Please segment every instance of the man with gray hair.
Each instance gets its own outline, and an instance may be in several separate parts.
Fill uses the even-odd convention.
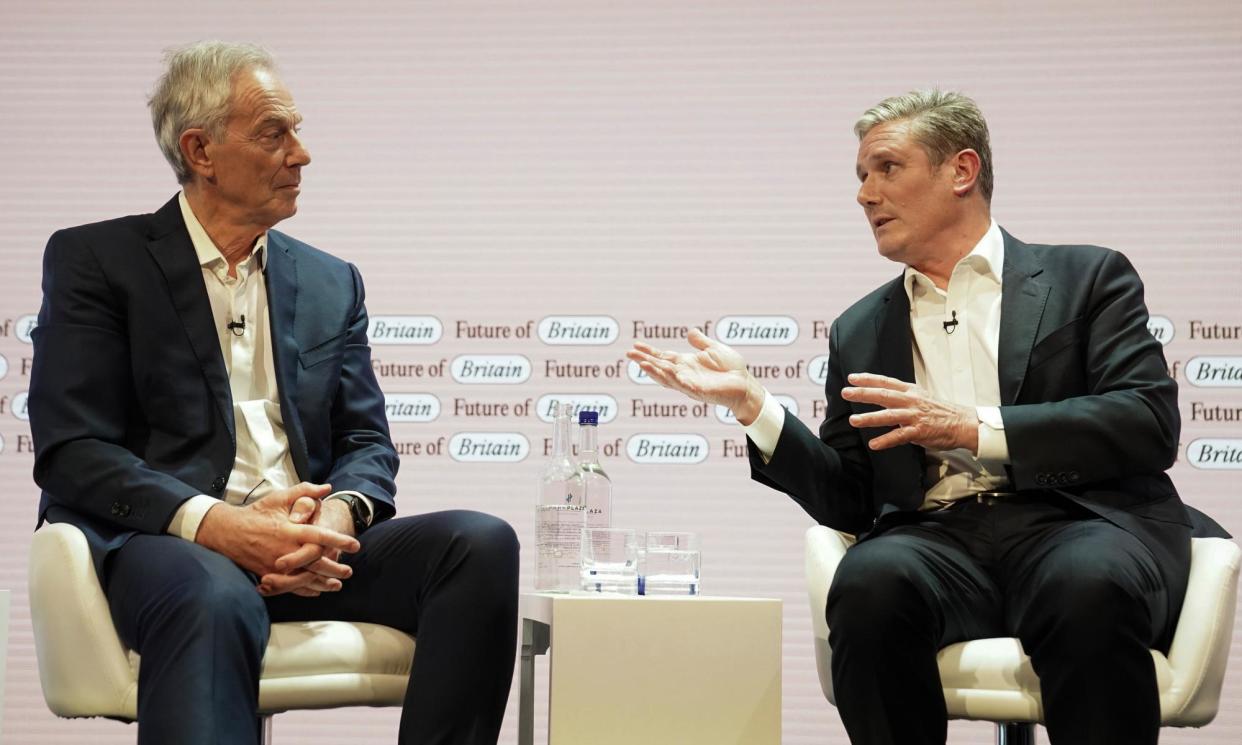
[[[418,637],[400,728],[400,744],[495,743],[509,692],[516,636],[517,542],[511,526],[489,515],[461,510],[395,518],[397,456],[389,435],[382,393],[371,369],[362,281],[356,267],[271,228],[294,214],[308,152],[299,135],[300,116],[268,53],[251,45],[204,41],[173,53],[150,101],[157,140],[183,188],[157,212],[60,230],[48,241],[29,399],[37,482],[43,489],[38,521],[73,523],[85,533],[119,636],[142,657],[138,693],[139,744],[240,745],[259,742],[257,710],[259,672],[272,621],[335,619],[382,623]]]
[[[1001,229],[991,217],[992,159],[986,122],[973,100],[953,92],[919,91],[881,101],[858,121],[857,194],[882,256],[905,265],[902,274],[847,308],[830,329],[826,416],[817,437],[766,393],[735,350],[692,331],[690,354],[662,351],[640,343],[628,354],[655,380],[694,398],[729,406],[747,432],[753,478],[792,496],[817,522],[859,536],[836,570],[826,607],[837,706],[854,743],[944,743],[948,725],[935,654],[946,645],[973,638],[1018,636],[1040,678],[1048,734],[1053,743],[1156,743],[1161,716],[1151,648],[1167,649],[1186,589],[1192,520],[1221,536],[1219,526],[1183,505],[1165,471],[1176,459],[1180,423],[1174,382],[1168,375],[1160,344],[1149,335],[1141,280],[1125,257],[1104,247],[1027,245]]]

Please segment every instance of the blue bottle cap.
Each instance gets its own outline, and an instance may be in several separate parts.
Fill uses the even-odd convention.
[[[578,423],[581,425],[598,425],[598,412],[594,411],[584,410],[579,412],[579,416]]]

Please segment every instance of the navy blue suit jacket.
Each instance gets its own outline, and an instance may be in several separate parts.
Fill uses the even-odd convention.
[[[235,459],[235,427],[228,379],[199,262],[175,197],[154,214],[138,215],[57,231],[48,241],[43,266],[43,302],[33,336],[34,357],[28,403],[35,450],[34,478],[42,490],[38,521],[69,522],[85,531],[100,576],[107,555],[137,533],[163,533],[181,504],[195,494],[222,495]],[[280,407],[295,469],[301,479],[362,493],[374,500],[377,521],[393,515],[398,459],[390,439],[382,394],[371,368],[363,285],[356,267],[274,230],[269,232],[265,275]]]

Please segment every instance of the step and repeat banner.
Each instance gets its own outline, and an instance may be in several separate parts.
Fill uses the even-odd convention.
[[[812,428],[822,418],[828,327],[842,309],[901,270],[879,256],[856,198],[854,119],[890,94],[936,85],[975,96],[991,125],[996,167],[995,218],[1025,242],[1101,244],[1125,251],[1145,278],[1151,323],[1181,390],[1182,443],[1172,474],[1185,499],[1242,534],[1242,251],[1242,13],[1234,2],[1196,2],[1165,8],[1121,2],[1049,2],[1011,8],[977,0],[874,5],[820,1],[438,3],[374,0],[359,3],[83,1],[21,3],[0,1],[0,467],[0,587],[13,590],[2,730],[9,743],[132,743],[135,729],[113,722],[55,720],[41,700],[26,595],[26,558],[37,505],[26,404],[43,245],[56,228],[158,209],[178,189],[154,142],[145,105],[165,48],[203,38],[245,39],[272,49],[305,119],[303,137],[310,150],[298,215],[279,228],[358,265],[367,284],[373,359],[402,461],[398,503],[403,515],[452,507],[485,510],[511,521],[524,541],[522,587],[533,585],[535,476],[551,447],[551,411],[559,401],[599,410],[603,463],[614,483],[614,523],[627,528],[698,531],[702,540],[704,592],[784,599],[784,743],[845,743],[839,719],[818,690],[802,571],[803,532],[812,522],[789,498],[749,481],[742,431],[726,410],[689,401],[653,385],[623,354],[634,341],[680,350],[693,327],[740,349],[771,393]],[[396,709],[282,714],[275,722],[279,740],[300,743],[382,743],[396,737]],[[1168,731],[1165,742],[1232,743],[1242,739],[1242,654],[1234,654],[1219,718],[1203,732]],[[961,723],[951,729],[954,742],[991,742],[988,725]],[[503,742],[516,743],[516,684]]]

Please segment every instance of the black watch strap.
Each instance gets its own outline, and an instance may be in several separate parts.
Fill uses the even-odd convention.
[[[369,525],[369,520],[370,516],[366,506],[361,498],[354,494],[348,493],[338,493],[329,496],[329,499],[337,499],[345,502],[349,509],[355,531],[355,535],[360,535]]]

